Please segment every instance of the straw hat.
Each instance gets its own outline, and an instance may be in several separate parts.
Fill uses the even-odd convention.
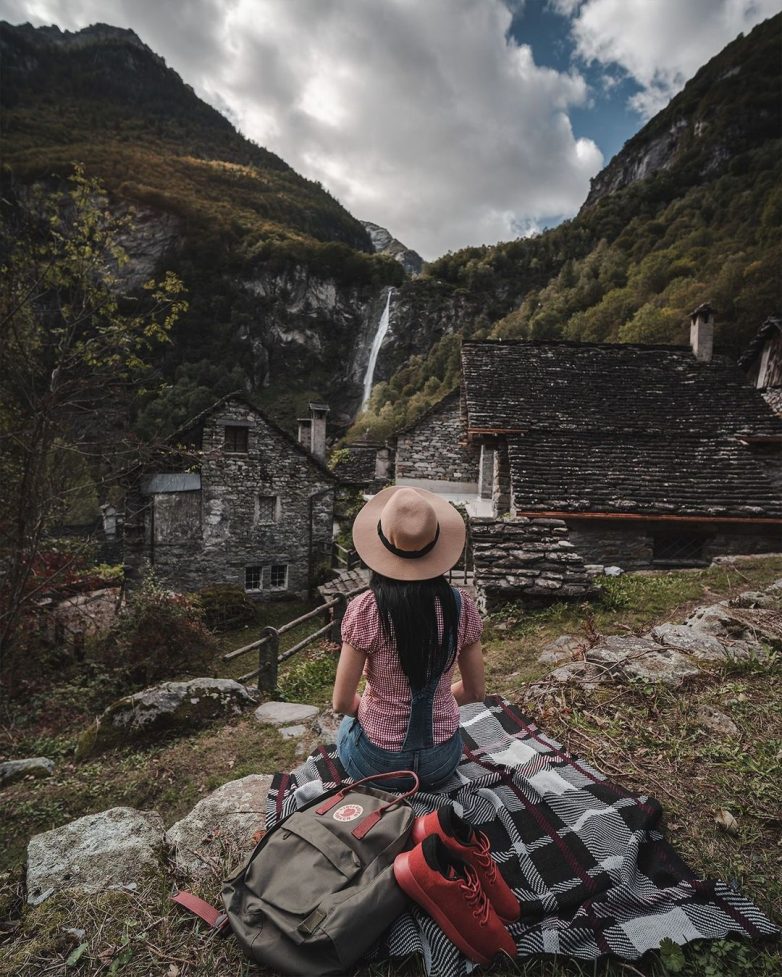
[[[464,547],[466,532],[462,516],[447,500],[427,490],[402,486],[391,486],[378,493],[361,509],[353,524],[353,545],[365,564],[373,570],[390,578],[406,581],[431,579],[445,573],[456,564]]]

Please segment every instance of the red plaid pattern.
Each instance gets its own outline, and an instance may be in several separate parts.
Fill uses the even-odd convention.
[[[352,600],[346,610],[341,629],[342,641],[367,654],[364,672],[367,680],[357,717],[370,742],[382,748],[395,751],[401,750],[406,734],[410,712],[411,694],[409,683],[402,669],[394,646],[384,638],[374,593],[368,590]],[[461,650],[479,640],[484,626],[471,596],[460,589],[462,604],[459,626],[457,659],[439,681],[433,703],[433,738],[435,744],[445,742],[456,732],[459,722],[458,706],[450,690],[451,678]],[[437,604],[436,611],[441,635],[443,626],[442,612]]]

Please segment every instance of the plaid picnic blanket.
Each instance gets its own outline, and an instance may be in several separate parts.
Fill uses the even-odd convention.
[[[724,882],[697,879],[658,830],[662,811],[657,800],[623,790],[583,761],[565,753],[560,745],[498,695],[461,708],[462,761],[441,794],[420,793],[411,801],[418,816],[448,803],[489,837],[494,858],[522,905],[521,921],[511,927],[520,958],[536,954],[561,954],[589,961],[609,954],[633,961],[668,937],[680,945],[696,939],[739,935],[755,938],[779,934],[777,927],[749,901]],[[474,968],[426,914],[414,906],[394,923],[373,959],[421,954],[430,977],[462,977]],[[274,777],[268,800],[268,828],[295,809],[294,790],[319,778],[327,789],[346,777],[333,747],[320,747],[297,770]]]

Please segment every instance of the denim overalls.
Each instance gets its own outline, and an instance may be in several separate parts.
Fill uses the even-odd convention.
[[[411,708],[406,735],[401,750],[391,751],[375,745],[366,736],[357,718],[345,716],[338,731],[337,744],[340,759],[350,778],[357,779],[378,773],[399,770],[414,770],[419,776],[422,788],[437,789],[449,780],[461,757],[461,739],[459,730],[446,742],[435,745],[433,739],[433,703],[435,692],[443,673],[441,672],[420,689],[412,693]],[[398,782],[392,779],[382,781],[382,787],[389,789],[409,789],[409,778],[400,778]],[[461,615],[461,593],[453,587],[457,606],[457,622]],[[455,647],[450,650],[455,656]]]

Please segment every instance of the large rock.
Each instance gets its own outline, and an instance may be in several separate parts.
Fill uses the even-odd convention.
[[[77,758],[121,744],[148,739],[163,731],[190,729],[216,719],[224,719],[241,714],[244,709],[255,704],[255,698],[244,685],[229,679],[199,678],[184,682],[169,682],[123,698],[110,705],[96,723],[81,736],[76,752]]]
[[[711,661],[724,661],[728,654],[724,645],[713,635],[699,629],[680,624],[673,624],[667,623],[651,629],[650,636],[659,643],[687,654],[698,660]]]
[[[556,682],[567,683],[576,683],[584,687],[594,687],[602,683],[610,681],[610,676],[607,671],[590,662],[584,661],[575,661],[563,665],[553,670],[547,678]]]
[[[197,803],[190,813],[171,827],[166,834],[166,839],[174,849],[177,869],[191,877],[209,874],[214,869],[219,874],[226,862],[234,862],[254,847],[253,835],[264,828],[267,796],[273,777],[263,774],[254,774],[225,784]]]
[[[75,888],[88,892],[95,892],[109,888],[136,885],[151,877],[162,873],[162,859],[165,849],[163,821],[157,812],[144,812],[124,807],[116,807],[97,814],[89,815],[47,832],[36,835],[29,842],[27,852],[27,880],[28,902],[37,905],[58,891]]]
[[[276,701],[270,701],[263,704],[255,710],[254,716],[260,723],[281,726],[312,721],[317,716],[319,711],[317,707],[305,704]]]
[[[782,645],[782,631],[779,612],[773,609],[731,606],[726,600],[716,604],[696,609],[684,623],[690,629],[717,637],[725,647],[727,655],[731,657],[745,657],[752,654],[762,656],[765,652],[763,642],[775,645]]]
[[[697,608],[685,621],[685,625],[693,630],[731,640],[743,640],[746,632],[746,627],[732,616],[731,609],[727,601]]]
[[[737,595],[728,602],[731,607],[746,608],[760,608],[776,610],[782,609],[782,592],[777,589],[771,589],[767,592],[763,591],[749,591],[743,592]]]
[[[685,679],[699,674],[699,669],[686,657],[677,651],[660,645],[649,637],[623,636],[609,636],[586,652],[588,661],[604,666],[615,677],[638,678],[648,681],[674,685],[678,685]]]
[[[542,664],[558,665],[566,662],[570,662],[582,656],[588,642],[569,634],[564,634],[544,645],[538,657],[538,661]]]
[[[0,764],[0,787],[4,787],[28,777],[39,778],[45,778],[51,776],[55,766],[53,760],[43,757],[7,761]]]

